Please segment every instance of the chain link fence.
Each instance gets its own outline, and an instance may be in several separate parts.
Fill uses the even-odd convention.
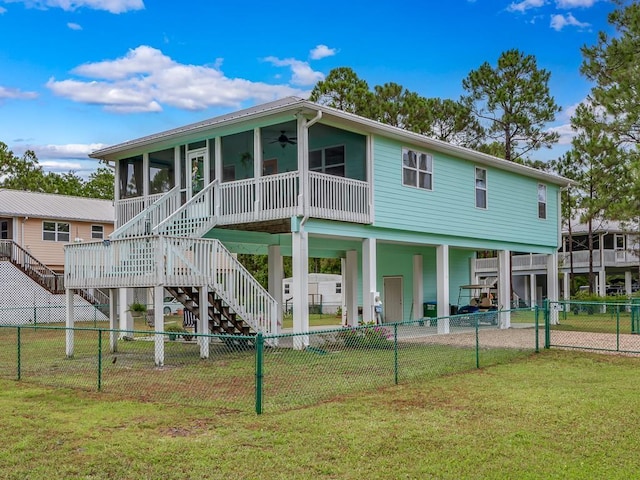
[[[178,408],[200,406],[226,411],[254,411],[258,413],[290,409],[382,387],[508,362],[538,350],[539,339],[544,330],[537,328],[538,311],[513,310],[509,312],[512,328],[499,328],[506,312],[477,313],[391,324],[314,330],[303,334],[284,333],[272,336],[244,336],[204,335],[188,332],[156,332],[152,329],[110,330],[105,322],[69,329],[48,324],[26,325],[0,325],[0,376],[56,387],[96,391],[116,397],[173,404]],[[163,346],[164,361],[162,367],[155,364],[157,339]],[[66,356],[69,335],[73,337],[73,356]],[[207,349],[208,358],[200,358]]]
[[[570,301],[546,302],[544,309],[545,325],[545,348],[555,347],[636,354],[640,354],[640,306],[640,298],[619,302],[594,302]]]

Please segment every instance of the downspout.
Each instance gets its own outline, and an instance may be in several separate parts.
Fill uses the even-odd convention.
[[[308,181],[308,129],[322,118],[322,111],[318,110],[316,114],[312,119],[305,122],[303,126],[304,130],[303,137],[303,145],[305,156],[304,160],[306,161],[305,176],[305,181],[308,187],[309,182]],[[304,229],[304,226],[309,217],[309,188],[306,188],[305,191],[304,208],[303,212],[304,214],[299,226],[301,233]]]

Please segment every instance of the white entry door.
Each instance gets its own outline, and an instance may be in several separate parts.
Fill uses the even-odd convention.
[[[403,278],[400,276],[395,276],[391,277],[384,277],[383,280],[384,297],[383,304],[383,318],[384,322],[399,322],[404,320],[403,315]]]

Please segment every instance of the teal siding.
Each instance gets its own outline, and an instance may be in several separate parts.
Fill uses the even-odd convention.
[[[433,154],[433,191],[402,186],[402,164],[401,151],[404,144],[376,136],[374,143],[374,225],[379,227],[452,236],[456,236],[555,247],[557,242],[557,186],[547,183],[547,220],[538,220],[537,199],[538,180],[434,152],[427,152]],[[475,166],[487,169],[488,209],[475,208]]]

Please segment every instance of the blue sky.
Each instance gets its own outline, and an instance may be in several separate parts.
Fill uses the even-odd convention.
[[[561,146],[538,152],[533,158],[549,160],[567,149],[569,116],[577,104],[584,100],[591,86],[580,76],[581,46],[595,44],[599,30],[610,31],[606,16],[615,7],[605,0],[395,0],[258,1],[184,0],[0,0],[0,140],[18,155],[32,148],[47,170],[62,172],[72,170],[84,177],[99,165],[87,153],[99,148],[289,95],[305,96],[333,67],[348,66],[372,86],[392,81],[428,97],[460,98],[463,78],[486,61],[494,65],[501,52],[515,47],[537,58],[538,66],[551,71],[550,90],[563,110],[552,126],[562,134]]]

